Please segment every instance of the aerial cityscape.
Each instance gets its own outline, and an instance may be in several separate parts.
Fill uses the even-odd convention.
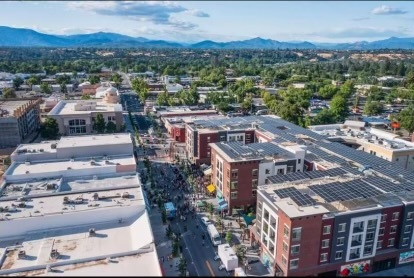
[[[8,1],[1,3],[0,16],[0,276],[166,276],[170,277],[275,276],[411,276],[414,271],[414,7],[410,1],[306,1]]]

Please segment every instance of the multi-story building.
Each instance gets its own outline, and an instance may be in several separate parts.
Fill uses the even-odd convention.
[[[0,263],[0,275],[17,275],[21,276],[42,275],[96,276],[104,274],[109,275],[117,275],[121,273],[131,276],[162,276],[148,215],[149,208],[136,168],[132,140],[128,133],[115,135],[104,135],[64,137],[57,141],[23,145],[18,147],[12,156],[12,163],[4,175],[4,179],[0,184],[0,254],[4,254]]]
[[[361,151],[363,151],[392,162],[401,167],[414,172],[414,143],[401,139],[398,135],[379,129],[366,127],[364,122],[351,121],[347,121],[343,124],[324,125],[314,126],[310,126],[309,129],[320,134],[328,136],[328,140],[333,141],[340,142]]]
[[[414,173],[405,169],[398,164],[330,140],[328,135],[319,134],[271,116],[256,117],[255,132],[256,143],[244,146],[240,144],[231,150],[227,147],[224,156],[234,157],[235,153],[253,157],[240,160],[240,167],[237,171],[237,187],[241,182],[245,188],[243,194],[250,194],[254,184],[252,180],[260,163],[252,156],[259,156],[248,148],[253,144],[255,151],[264,150],[271,144],[280,147],[290,143],[306,147],[303,162],[303,171],[266,176],[263,186],[258,183],[256,214],[256,223],[251,226],[251,239],[258,242],[261,248],[260,258],[276,275],[293,276],[322,275],[341,275],[346,276],[378,271],[402,265],[414,261],[414,249],[413,228],[411,222],[414,218]],[[213,181],[219,177],[219,188],[231,187],[231,171],[227,173],[229,165],[217,158],[213,151]],[[226,145],[224,142],[211,145]],[[257,171],[258,178],[261,172]]]
[[[61,100],[48,114],[48,116],[55,119],[59,125],[59,132],[63,135],[86,134],[90,134],[94,132],[93,128],[93,124],[98,113],[103,115],[105,122],[111,121],[115,123],[118,131],[120,130],[124,122],[124,119],[122,113],[122,105],[117,103],[118,99],[118,95],[114,95],[110,92],[107,93],[102,100]]]
[[[222,142],[218,143],[210,143],[211,150],[212,184],[216,186],[217,196],[225,202],[221,202],[222,206],[228,207],[229,214],[235,209],[239,209],[244,210],[251,206],[255,206],[257,193],[257,187],[268,182],[268,177],[276,175],[282,175],[293,172],[302,172],[304,168],[304,162],[306,147],[293,144],[286,144],[279,146],[274,143],[254,143],[246,145],[240,142]]]
[[[41,98],[37,99],[32,99],[0,100],[0,148],[6,148],[15,147],[31,134],[40,128],[40,106]]]

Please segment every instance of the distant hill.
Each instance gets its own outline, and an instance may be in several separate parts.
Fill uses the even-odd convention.
[[[318,43],[294,41],[288,42],[283,42],[269,39],[257,38],[239,41],[222,42],[218,42],[207,40],[192,44],[172,42],[161,40],[152,40],[141,37],[134,37],[113,33],[102,32],[87,34],[70,35],[68,36],[43,34],[30,29],[16,28],[0,26],[0,47],[116,47],[120,48],[125,47],[148,48],[185,48],[208,49],[314,49],[359,50],[382,49],[414,49],[414,38],[400,38],[392,37],[388,39],[370,42],[365,41],[350,43]]]

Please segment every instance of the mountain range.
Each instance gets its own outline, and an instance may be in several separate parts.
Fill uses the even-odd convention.
[[[141,37],[134,37],[113,33],[97,32],[99,33],[71,35],[53,35],[40,33],[30,29],[16,28],[0,26],[0,47],[107,47],[130,48],[183,48],[206,49],[318,49],[341,50],[363,50],[386,49],[414,49],[414,38],[401,38],[393,37],[383,40],[369,42],[365,41],[350,43],[314,43],[305,41],[303,42],[283,42],[275,40],[259,38],[255,38],[241,41],[218,42],[207,40],[196,43],[190,44],[166,41],[162,40],[152,40]]]

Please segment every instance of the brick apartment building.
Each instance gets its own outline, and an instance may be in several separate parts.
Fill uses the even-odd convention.
[[[230,214],[235,209],[247,209],[248,207],[255,206],[258,186],[266,183],[269,176],[282,175],[292,172],[302,172],[306,147],[295,145],[281,147],[273,143],[253,143],[245,146],[243,142],[220,142],[218,143],[211,143],[212,184],[215,185],[218,197],[226,202],[226,206]]]

